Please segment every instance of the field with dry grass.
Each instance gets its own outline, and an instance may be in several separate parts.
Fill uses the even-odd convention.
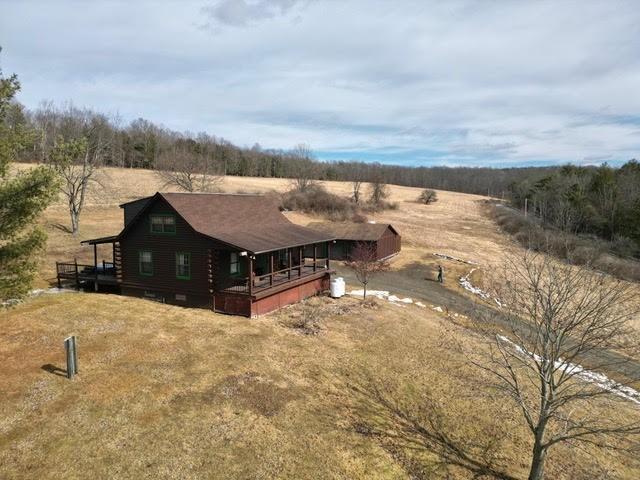
[[[530,449],[516,410],[507,402],[495,402],[483,384],[484,376],[471,367],[453,346],[452,339],[471,348],[481,348],[474,333],[455,325],[443,314],[410,306],[402,308],[386,303],[364,306],[353,298],[335,302],[326,297],[310,300],[322,313],[321,331],[309,336],[290,325],[302,307],[298,305],[258,319],[250,320],[129,298],[99,294],[69,293],[39,297],[4,313],[0,352],[4,362],[0,408],[0,471],[2,478],[364,478],[470,478],[484,470],[521,479],[526,470],[525,453]],[[619,454],[605,456],[596,451],[564,447],[553,450],[549,478],[592,478],[614,472],[621,478],[637,478],[637,463]],[[80,373],[72,381],[65,379],[61,339],[72,332],[79,337]],[[616,414],[637,415],[631,407]]]
[[[0,356],[5,361],[0,386],[0,478],[330,478],[525,478],[531,445],[515,406],[487,389],[488,377],[470,364],[461,351],[483,351],[484,341],[456,313],[381,301],[366,303],[347,298],[336,301],[322,297],[252,320],[106,294],[66,293],[35,297],[1,313]],[[482,283],[482,271],[498,264],[506,251],[517,247],[480,211],[482,197],[438,191],[439,201],[429,207],[415,202],[420,189],[392,186],[390,199],[400,206],[370,218],[395,225],[403,236],[403,253],[392,262],[394,271],[445,264],[448,289],[470,296],[456,281],[473,266],[433,256],[439,253],[479,263],[472,281]],[[81,239],[119,233],[123,214],[117,204],[164,189],[152,172],[106,168],[92,191],[81,221],[81,234],[75,239],[67,232],[68,216],[62,201],[46,210],[41,222],[50,237],[37,281],[40,288],[52,284],[56,260],[92,261],[92,251],[79,245]],[[548,479],[639,478],[639,460],[621,452],[607,452],[590,447],[563,445],[552,450],[548,468]],[[228,192],[284,191],[289,185],[287,180],[229,177],[221,187]],[[64,358],[62,339],[72,333],[79,338],[80,374],[70,381],[63,376]],[[632,418],[640,414],[635,404],[603,401],[589,406],[595,414]],[[298,326],[310,309],[319,320],[319,331],[308,332]],[[349,184],[326,182],[328,190],[347,196]],[[305,224],[316,219],[296,213],[288,213],[293,222]],[[109,250],[100,253],[109,261]]]

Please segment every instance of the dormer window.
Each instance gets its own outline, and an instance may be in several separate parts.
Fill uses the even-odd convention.
[[[175,217],[172,215],[150,215],[150,229],[152,233],[162,233],[173,234],[176,232]]]

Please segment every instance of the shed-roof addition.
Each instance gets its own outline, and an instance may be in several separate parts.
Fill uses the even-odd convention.
[[[313,222],[308,225],[308,228],[333,236],[335,239],[357,241],[376,241],[380,239],[387,229],[391,229],[394,233],[398,233],[391,224],[381,223],[364,223],[342,222]]]

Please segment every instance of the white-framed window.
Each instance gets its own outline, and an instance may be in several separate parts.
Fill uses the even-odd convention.
[[[178,279],[189,280],[191,277],[191,269],[190,271],[191,263],[191,257],[190,253],[184,252],[176,252],[176,276]]]
[[[152,233],[163,233],[174,234],[176,233],[175,218],[173,215],[150,215],[150,228]]]
[[[139,273],[142,275],[149,276],[153,275],[153,259],[151,251],[139,251]]]
[[[239,254],[236,252],[231,252],[230,255],[230,274],[236,274],[240,272],[240,261]]]

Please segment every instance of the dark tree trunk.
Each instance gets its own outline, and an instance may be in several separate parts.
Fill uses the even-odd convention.
[[[528,480],[544,480],[544,469],[546,454],[546,448],[543,447],[542,442],[542,435],[536,434],[532,454],[532,460]]]

